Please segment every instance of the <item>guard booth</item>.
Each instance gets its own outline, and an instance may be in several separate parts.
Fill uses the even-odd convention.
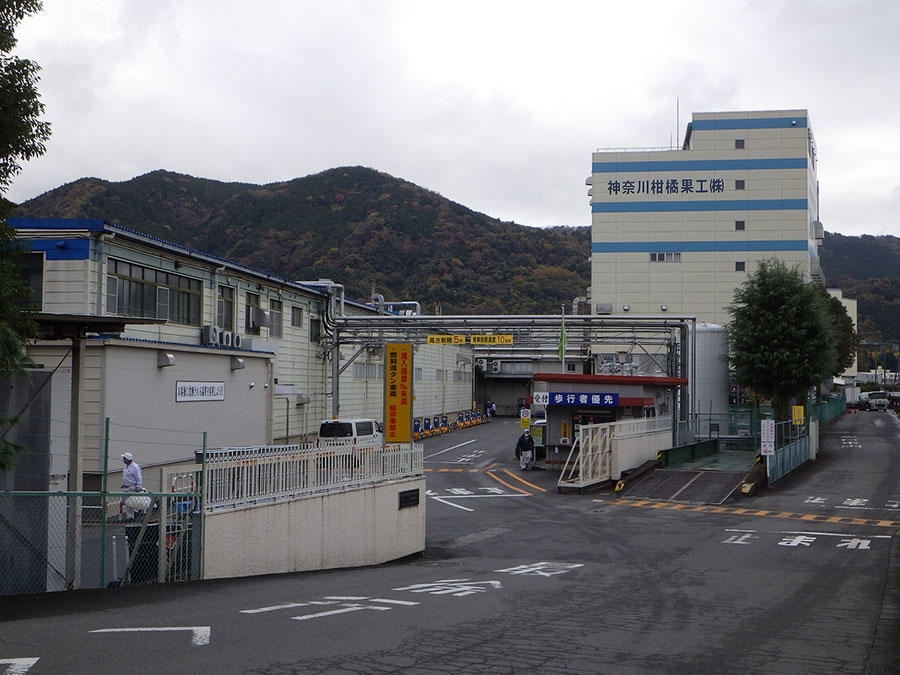
[[[633,375],[589,375],[546,373],[536,373],[532,409],[546,412],[542,433],[545,452],[544,459],[546,468],[559,468],[555,460],[564,461],[580,428],[584,426],[623,421],[662,417],[671,418],[675,403],[674,394],[678,388],[687,384],[686,378]]]

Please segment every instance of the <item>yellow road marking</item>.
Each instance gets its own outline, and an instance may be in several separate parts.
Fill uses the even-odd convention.
[[[506,469],[501,470],[512,478],[519,481],[532,488],[542,492],[548,491],[536,485],[513,473]]]
[[[494,472],[490,471],[486,473],[490,477],[503,485],[515,491],[526,495],[533,496],[533,493],[529,492],[504,481],[499,477],[494,474]]]
[[[861,525],[879,527],[900,528],[900,521],[876,519],[866,519],[816,514],[809,514],[738,507],[727,507],[707,505],[692,505],[677,503],[643,500],[634,501],[625,499],[607,502],[613,504],[638,507],[694,512],[723,513],[727,514],[802,520],[826,523]]]

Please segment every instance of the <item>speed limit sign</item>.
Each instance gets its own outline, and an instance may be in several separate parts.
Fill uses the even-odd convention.
[[[520,411],[520,428],[526,429],[530,427],[530,409],[526,408],[522,408]]]

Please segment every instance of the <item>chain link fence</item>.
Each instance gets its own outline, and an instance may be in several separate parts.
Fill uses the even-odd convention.
[[[4,492],[0,494],[0,595],[30,594],[79,588],[98,588],[147,583],[182,581],[200,578],[202,549],[202,514],[200,493]]]

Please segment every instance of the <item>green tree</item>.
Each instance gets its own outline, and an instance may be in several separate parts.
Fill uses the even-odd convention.
[[[836,353],[835,368],[831,375],[837,376],[852,366],[859,347],[859,341],[852,318],[848,314],[844,305],[837,297],[830,295],[824,287],[816,285],[825,305],[834,336]]]
[[[731,319],[727,327],[729,339],[729,358],[737,383],[764,398],[772,398],[776,420],[789,419],[792,399],[804,401],[808,390],[835,372],[837,365],[836,337],[825,300],[815,285],[805,280],[797,268],[788,268],[782,261],[772,259],[762,261],[755,272],[735,291],[733,303],[728,309]]]
[[[0,195],[5,193],[14,177],[21,169],[20,163],[43,154],[50,131],[49,124],[39,119],[44,110],[37,91],[39,66],[10,54],[16,43],[14,32],[17,25],[24,17],[42,9],[39,0],[4,0],[0,5]],[[37,329],[26,303],[30,295],[30,288],[22,277],[18,263],[25,250],[5,221],[13,205],[5,199],[0,199],[0,313],[0,379],[24,373],[28,360],[24,350],[27,342],[36,336]],[[0,416],[0,470],[15,466],[19,448],[4,437],[17,420]]]

